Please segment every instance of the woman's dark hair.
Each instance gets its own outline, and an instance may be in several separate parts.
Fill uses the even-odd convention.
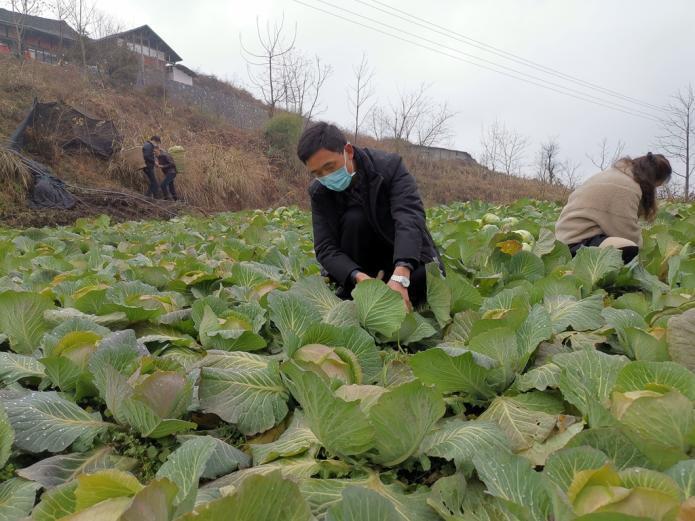
[[[615,166],[624,171],[626,168],[630,170],[634,179],[640,186],[642,193],[639,209],[639,215],[648,220],[653,220],[657,212],[658,208],[656,197],[656,191],[657,187],[668,182],[671,178],[672,170],[670,163],[663,154],[653,154],[650,152],[646,155],[633,159],[626,157],[618,161]]]
[[[299,140],[297,148],[297,154],[300,160],[305,164],[311,156],[321,149],[326,149],[333,152],[342,152],[347,142],[346,138],[342,131],[334,125],[324,122],[319,122],[306,129],[302,134]]]
[[[161,138],[159,136],[155,135],[150,138],[150,141],[154,143],[161,143]]]

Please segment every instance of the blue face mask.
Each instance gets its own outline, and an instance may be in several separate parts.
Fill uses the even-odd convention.
[[[350,184],[355,173],[349,173],[347,169],[347,154],[344,152],[346,165],[334,172],[325,176],[318,178],[318,181],[326,187],[331,190],[339,192],[346,190]]]

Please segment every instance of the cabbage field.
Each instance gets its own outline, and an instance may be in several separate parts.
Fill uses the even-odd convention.
[[[179,217],[167,222],[111,223],[108,218],[77,222],[73,227],[0,231],[0,520],[199,521],[434,521],[695,519],[695,206],[668,204],[645,230],[642,257],[625,267],[616,249],[583,248],[574,260],[552,233],[559,206],[522,200],[509,207],[467,202],[430,210],[430,227],[446,263],[447,277],[428,267],[428,304],[409,314],[399,296],[378,280],[360,283],[349,302],[337,299],[313,258],[310,216],[294,208],[217,215],[210,218]]]

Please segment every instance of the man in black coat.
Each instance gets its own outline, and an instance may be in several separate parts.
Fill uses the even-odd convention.
[[[155,173],[156,160],[155,155],[155,148],[161,144],[161,138],[158,136],[152,136],[143,146],[143,156],[145,163],[145,167],[143,170],[148,180],[149,185],[145,196],[158,197],[159,191],[159,187]]]
[[[298,145],[298,156],[315,178],[309,189],[311,200],[315,252],[318,260],[331,279],[341,286],[337,295],[348,299],[356,284],[371,278],[384,277],[389,287],[400,294],[408,308],[426,300],[426,264],[436,260],[441,265],[438,253],[427,227],[424,207],[414,178],[408,171],[399,155],[350,145],[338,127],[325,123],[317,123],[303,132]]]

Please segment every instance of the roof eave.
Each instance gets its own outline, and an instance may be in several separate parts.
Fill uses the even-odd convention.
[[[165,52],[167,53],[171,63],[177,63],[183,60],[181,56],[176,53],[170,45],[153,30],[148,24],[118,33],[103,38],[101,39],[114,38],[123,38],[127,35],[141,30],[145,30],[149,31],[166,47]]]

